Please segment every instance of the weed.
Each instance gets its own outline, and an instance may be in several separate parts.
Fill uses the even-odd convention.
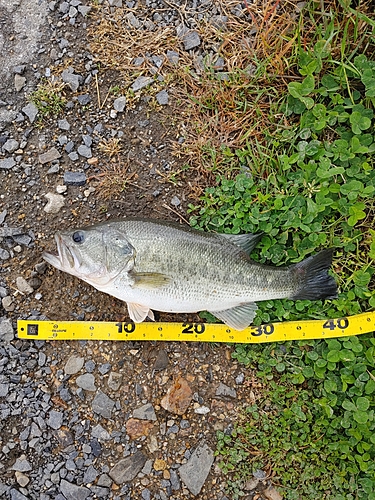
[[[121,144],[121,140],[118,138],[112,138],[108,139],[103,139],[98,145],[99,150],[105,155],[111,158],[117,155],[122,152],[123,148]]]
[[[64,109],[66,102],[63,92],[65,85],[64,83],[48,80],[38,86],[37,90],[32,93],[29,97],[29,100],[37,107],[42,118],[46,118],[52,115],[59,115]]]
[[[94,180],[99,181],[96,186],[96,190],[98,197],[104,200],[107,200],[115,198],[121,194],[128,184],[132,184],[131,180],[136,177],[136,172],[128,172],[129,166],[128,164],[114,162],[104,165],[101,172],[90,177],[90,180]]]

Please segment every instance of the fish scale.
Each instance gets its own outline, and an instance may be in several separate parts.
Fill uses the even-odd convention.
[[[56,237],[58,255],[48,252],[43,253],[45,260],[57,268],[80,278],[99,290],[127,302],[130,318],[136,322],[143,321],[148,316],[152,317],[152,310],[177,313],[191,313],[207,310],[233,328],[241,330],[251,324],[257,310],[256,301],[285,298],[314,300],[335,297],[337,293],[336,283],[328,273],[334,250],[327,249],[292,266],[280,267],[268,266],[254,262],[248,254],[261,237],[253,234],[235,235],[208,233],[169,222],[138,218],[131,218],[108,221],[84,228],[58,233]]]

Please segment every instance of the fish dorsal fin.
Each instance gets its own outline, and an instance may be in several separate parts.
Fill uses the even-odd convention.
[[[256,303],[253,302],[245,304],[230,309],[219,311],[208,311],[213,315],[221,320],[230,327],[238,330],[242,330],[249,326],[252,322],[256,314],[257,307]]]
[[[218,236],[225,238],[242,249],[247,253],[250,254],[262,237],[264,233],[252,234],[254,233],[242,234],[229,234],[223,233]]]
[[[131,274],[134,280],[133,286],[137,288],[148,289],[153,289],[160,288],[170,283],[171,279],[167,276],[163,274],[159,273],[148,272],[139,273],[135,272]]]
[[[151,319],[154,320],[154,316],[152,310],[149,309],[149,307],[134,303],[129,303],[128,301],[127,305],[130,318],[136,323],[139,323],[145,320],[147,316]]]

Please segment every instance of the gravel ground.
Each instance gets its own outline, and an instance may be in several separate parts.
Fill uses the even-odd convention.
[[[231,347],[220,345],[173,343],[64,342],[22,341],[16,338],[16,320],[20,318],[71,320],[122,320],[128,316],[123,303],[96,291],[84,283],[48,267],[41,259],[42,250],[50,245],[57,228],[71,228],[114,217],[137,215],[175,220],[186,218],[190,181],[175,182],[172,174],[183,166],[171,152],[171,142],[183,143],[183,128],[172,99],[173,89],[165,88],[155,94],[152,107],[147,95],[129,104],[126,95],[108,92],[111,87],[123,85],[122,75],[108,69],[102,71],[89,50],[86,28],[93,23],[90,12],[96,5],[79,1],[0,0],[1,93],[0,103],[0,499],[76,500],[91,499],[168,499],[193,498],[225,500],[225,479],[214,459],[216,430],[230,432],[240,409],[255,400],[260,389],[252,374],[231,360]],[[195,50],[200,58],[201,38],[194,28],[204,16],[223,24],[225,19],[215,2],[193,0],[176,9],[172,2],[147,0],[139,5],[136,1],[108,0],[114,14],[120,10],[133,28],[148,30],[171,25],[181,41],[180,52]],[[40,121],[42,115],[27,97],[44,81],[53,81],[53,76],[65,84],[66,103],[62,113]],[[150,54],[151,72],[134,78],[131,87],[135,93],[148,83],[160,64],[160,54]],[[265,475],[260,471],[249,487],[248,498],[278,498],[266,490],[261,497],[255,488]],[[121,144],[120,162],[115,166],[104,145]],[[126,189],[110,199],[107,191],[116,189],[125,177]],[[157,319],[187,321],[197,317],[160,315]],[[171,51],[165,56],[176,62],[180,53]],[[104,172],[114,183],[103,184]],[[144,12],[152,12],[152,21],[146,19]],[[238,3],[238,16],[244,7]]]

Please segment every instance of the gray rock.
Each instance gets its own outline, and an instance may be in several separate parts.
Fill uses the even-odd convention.
[[[14,86],[16,90],[16,92],[20,92],[24,87],[26,84],[26,78],[23,76],[18,75],[14,75]]]
[[[157,102],[161,105],[167,105],[169,101],[169,96],[166,90],[163,90],[158,93],[155,95]]]
[[[74,144],[75,145],[73,141],[69,141],[65,146],[65,150],[68,154],[72,152],[74,148]]]
[[[72,67],[68,69],[64,70],[61,75],[63,81],[68,84],[71,89],[73,92],[77,91],[80,84],[81,79],[80,75],[75,74],[74,75]]]
[[[78,13],[78,11],[74,6],[70,6],[68,15],[69,15],[70,19],[71,18],[75,17]]]
[[[48,163],[60,158],[61,156],[60,152],[55,148],[54,147],[47,151],[47,152],[40,155],[39,156],[39,162],[42,164]]]
[[[5,397],[7,396],[9,389],[9,384],[4,383],[0,383],[0,398]]]
[[[143,489],[141,494],[142,500],[151,500],[151,492],[148,488],[144,488],[146,489]]]
[[[78,5],[78,12],[84,17],[88,16],[87,15],[91,10],[91,6]]]
[[[86,105],[90,103],[91,102],[91,98],[89,94],[82,94],[77,97],[78,102],[82,105]]]
[[[28,498],[16,489],[12,488],[10,491],[10,496],[11,500],[28,500]]]
[[[90,148],[85,145],[80,145],[77,150],[79,154],[80,155],[86,158],[90,158],[92,157],[92,153],[91,148]]]
[[[0,341],[10,341],[14,339],[14,333],[12,323],[10,319],[8,318],[0,318]],[[4,305],[4,300],[8,297],[6,297],[2,299],[3,307]]]
[[[209,20],[209,21],[215,28],[220,29],[224,29],[226,26],[228,19],[228,17],[227,16],[217,15],[213,15]]]
[[[254,477],[260,480],[262,480],[266,478],[267,477],[267,473],[264,471],[260,469],[257,469],[253,474]]]
[[[134,91],[138,91],[154,82],[153,78],[144,76],[139,76],[133,83],[130,88]]]
[[[144,57],[138,57],[134,59],[132,63],[133,63],[134,66],[141,66],[144,62],[145,61]]]
[[[31,243],[32,239],[29,235],[25,234],[21,234],[19,235],[15,235],[13,236],[13,240],[17,243],[21,245],[27,246]],[[30,285],[30,282],[29,283]]]
[[[213,452],[205,442],[201,442],[189,459],[187,463],[181,466],[178,471],[181,479],[192,494],[198,496],[209,473],[214,460],[214,456]]]
[[[171,488],[176,491],[180,489],[181,486],[179,478],[177,473],[174,469],[170,469],[170,476]]]
[[[237,385],[239,385],[243,384],[243,383],[245,379],[245,374],[241,372],[236,378],[235,381]]]
[[[71,161],[76,161],[80,158],[79,157],[77,153],[77,152],[72,151],[74,152],[69,153],[68,155]]]
[[[112,483],[112,481],[110,477],[106,474],[101,474],[97,482],[98,486],[107,487],[111,487]]]
[[[47,174],[52,175],[58,173],[60,169],[60,166],[57,164],[52,165],[49,169],[48,168]]]
[[[11,469],[16,471],[23,472],[31,471],[32,469],[32,467],[28,460],[27,460],[25,455],[21,455],[16,461],[12,467],[11,468]]]
[[[65,496],[66,500],[84,500],[90,495],[90,491],[87,487],[78,486],[63,479],[62,478],[60,485],[61,493]]]
[[[68,185],[73,186],[84,186],[86,183],[87,177],[86,179],[86,174],[83,172],[69,172],[69,171],[64,173],[64,184],[68,186]]]
[[[91,492],[95,495],[95,498],[102,498],[106,499],[110,498],[109,495],[110,491],[109,488],[102,487],[98,486],[91,486],[90,488]]]
[[[64,370],[65,374],[70,375],[72,375],[78,373],[82,368],[84,364],[84,359],[85,358],[76,356],[72,355],[74,356],[70,356],[65,365]]]
[[[1,160],[0,161],[0,169],[4,169],[7,170],[13,168],[16,164],[15,160],[12,158],[6,158]]]
[[[137,419],[145,420],[156,421],[157,419],[154,408],[151,403],[147,403],[141,407],[134,410],[133,411],[133,417]]]
[[[136,451],[134,455],[129,456],[121,460],[110,470],[109,475],[117,484],[125,483],[133,480],[136,476],[142,469],[145,464],[147,459],[145,455],[140,451]]]
[[[7,214],[7,210],[6,209],[4,210],[0,213],[0,224],[4,224],[3,223],[5,220]]]
[[[92,392],[96,391],[95,380],[95,376],[89,373],[87,373],[77,377],[76,382],[77,385],[83,389],[87,391],[92,391]]]
[[[101,374],[104,375],[110,371],[111,369],[111,364],[109,363],[103,363],[105,364],[101,364],[98,369]]]
[[[33,289],[26,280],[22,277],[17,277],[16,280],[16,286],[18,290],[24,294],[28,295],[32,293],[33,293]]]
[[[237,396],[236,390],[222,383],[221,382],[216,390],[216,396],[220,396],[227,397],[236,398]]]
[[[87,147],[91,147],[91,146],[93,142],[93,140],[91,136],[87,134],[83,134],[85,135],[82,135],[82,139],[84,143]]]
[[[62,120],[58,120],[58,127],[62,130],[70,131],[70,126],[69,122],[65,119],[60,119]]]
[[[127,13],[125,16],[129,22],[131,26],[137,29],[141,27],[141,23],[140,22],[135,16],[132,12]]]
[[[92,373],[94,370],[96,366],[95,362],[92,360],[87,360],[89,361],[85,362],[85,368],[88,373]]]
[[[9,153],[12,153],[19,148],[19,142],[13,139],[8,139],[3,146],[3,149]]]
[[[172,201],[171,199],[171,204],[175,206],[176,207],[178,207],[181,203],[180,199],[176,196],[173,196]]]
[[[62,412],[54,411],[56,410],[51,410],[49,414],[49,419],[48,417],[47,423],[50,427],[56,430],[60,428],[63,422],[64,415]]]
[[[201,40],[199,35],[198,32],[194,31],[195,30],[190,30],[185,26],[181,24],[177,28],[177,35],[182,41],[184,45],[184,49],[186,50],[190,50],[194,48],[199,46],[201,44]]]
[[[179,59],[179,55],[177,52],[169,50],[167,50],[166,55],[169,61],[170,62],[175,65],[178,64]]]
[[[105,418],[110,418],[113,409],[115,404],[115,402],[99,389],[96,394],[92,403],[92,410],[97,413],[101,415]]]
[[[102,441],[106,441],[111,439],[110,434],[99,424],[94,427],[93,428],[91,434],[92,437]],[[107,485],[101,485],[104,486],[109,486]]]
[[[161,371],[168,367],[169,362],[169,358],[168,355],[164,349],[160,349],[154,363],[153,367],[153,371]]]
[[[33,103],[29,103],[29,104],[22,108],[22,112],[27,116],[31,124],[34,122],[36,117],[37,117],[38,113],[39,112],[37,107]]]
[[[116,391],[120,388],[122,381],[122,374],[118,373],[112,371],[109,376],[108,381],[108,385],[111,390]]]
[[[0,260],[8,260],[10,257],[10,255],[8,251],[2,248],[0,248]]]
[[[123,112],[125,108],[126,104],[126,98],[125,96],[121,96],[117,98],[116,98],[113,104],[114,109],[118,112]]]
[[[97,470],[91,465],[90,465],[84,473],[83,482],[87,484],[90,483],[94,482],[96,478],[99,474]]]
[[[2,305],[5,311],[10,312],[14,311],[15,307],[15,305],[11,296],[7,296],[3,298],[2,299]],[[0,325],[0,333],[1,331],[1,323]],[[0,253],[0,258],[1,256],[1,251]],[[3,339],[6,340],[8,339]],[[12,340],[11,338],[10,340]]]
[[[52,193],[48,193],[44,195],[48,200],[48,202],[43,209],[46,213],[55,214],[59,212],[64,205],[65,204],[65,200],[63,196],[59,194]]]

